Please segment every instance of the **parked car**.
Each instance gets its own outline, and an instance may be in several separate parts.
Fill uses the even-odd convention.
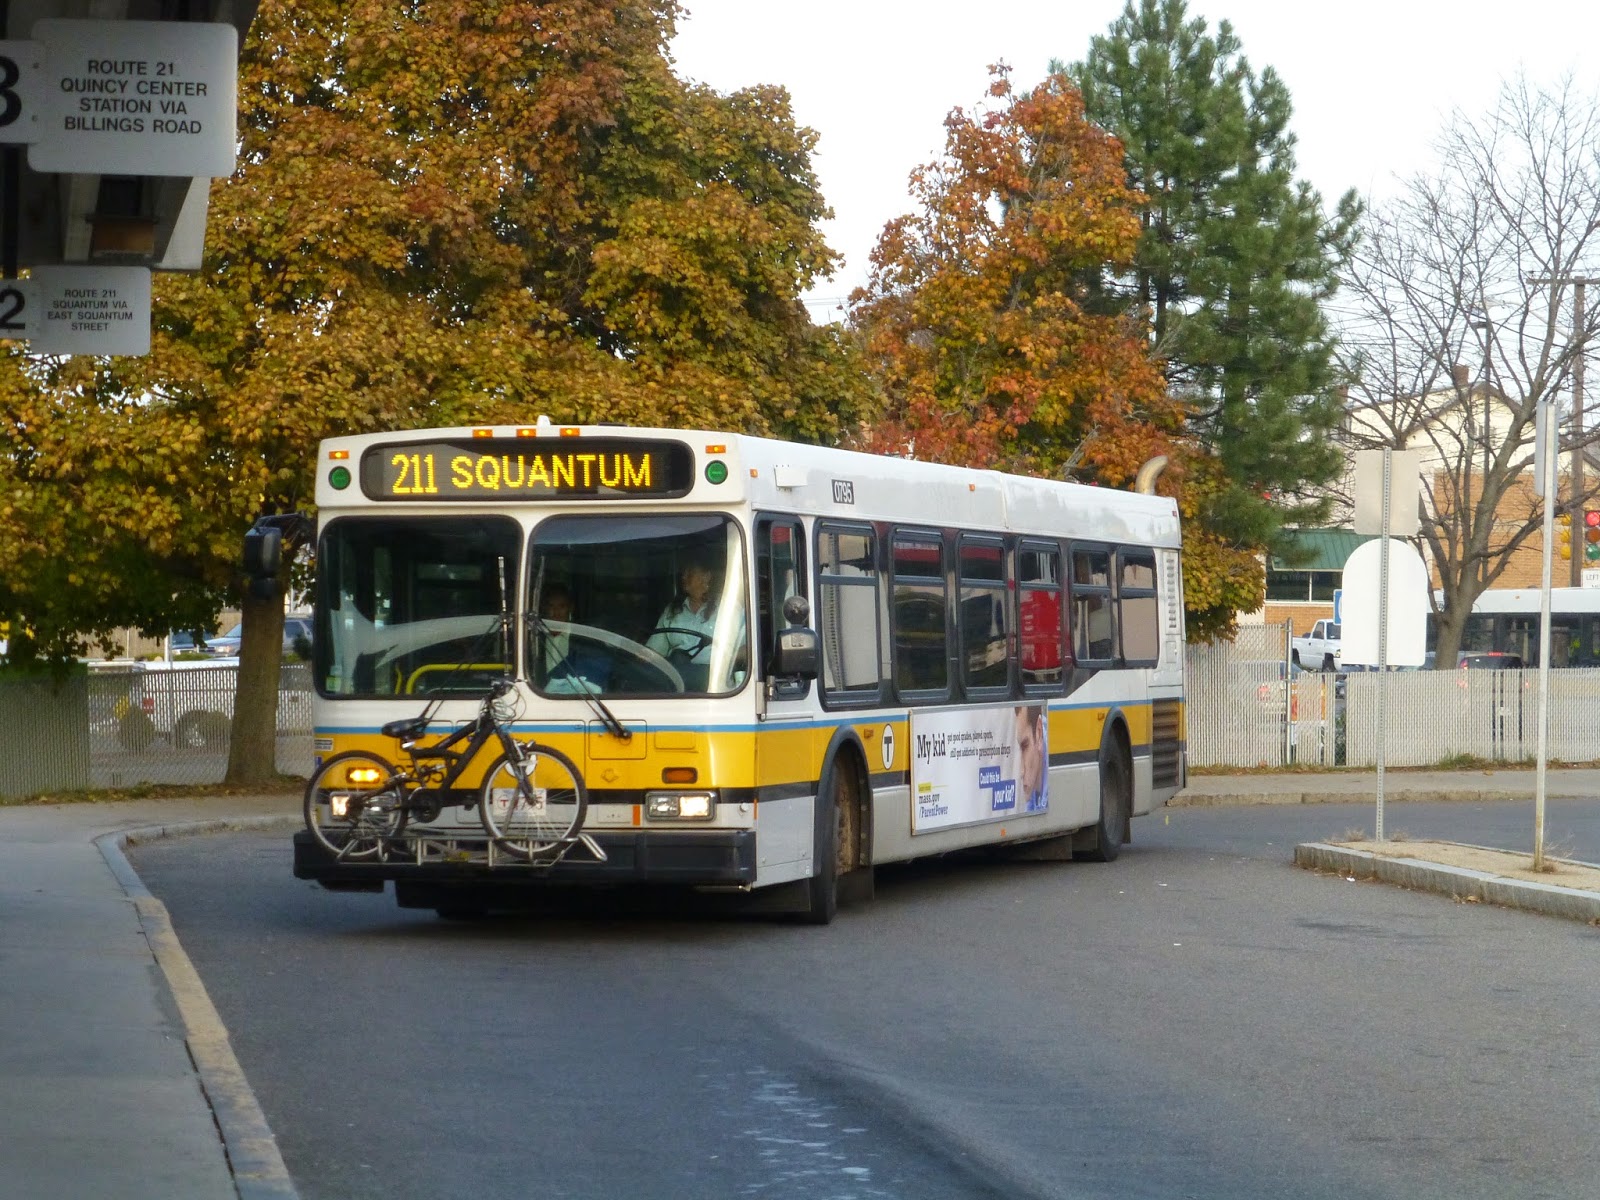
[[[119,739],[126,750],[144,751],[158,740],[168,741],[177,749],[219,748],[226,745],[231,732],[237,677],[238,658],[211,658],[194,660],[156,661],[137,663],[131,677],[127,704],[119,723]],[[279,694],[277,721],[280,729],[310,729],[310,692],[284,688]]]
[[[210,639],[205,632],[198,630],[174,630],[169,633],[167,644],[167,650],[171,657],[175,658],[186,655],[211,653]]]
[[[1341,624],[1328,618],[1316,621],[1307,636],[1291,638],[1291,659],[1305,670],[1339,670],[1342,664]]]
[[[1458,657],[1458,667],[1462,669],[1523,670],[1525,665],[1520,655],[1507,652],[1491,651],[1463,651]]]
[[[282,652],[284,656],[308,657],[312,633],[312,618],[307,615],[290,615],[285,618],[283,634]],[[236,622],[228,632],[206,640],[206,652],[218,657],[238,657],[242,633],[242,622]]]

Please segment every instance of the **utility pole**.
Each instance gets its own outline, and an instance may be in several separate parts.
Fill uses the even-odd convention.
[[[1571,449],[1567,510],[1573,534],[1569,581],[1571,587],[1581,587],[1585,559],[1583,547],[1588,543],[1579,541],[1583,531],[1583,505],[1586,491],[1584,457],[1585,412],[1583,391],[1586,350],[1585,316],[1585,289],[1588,284],[1600,284],[1600,277],[1572,276],[1531,278],[1529,284],[1573,285],[1574,291],[1574,337],[1577,353],[1573,366],[1572,390],[1573,404],[1569,436]]]

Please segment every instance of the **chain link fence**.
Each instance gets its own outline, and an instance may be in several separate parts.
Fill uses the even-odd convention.
[[[0,796],[145,784],[213,784],[225,776],[237,667],[231,663],[108,663],[59,682],[46,677],[0,677],[0,712],[18,750],[0,757]],[[1302,671],[1290,663],[1290,628],[1286,625],[1242,627],[1234,641],[1189,647],[1186,737],[1189,764],[1203,767],[1376,766],[1378,745],[1377,714],[1382,676],[1375,672],[1326,673]],[[1389,671],[1384,762],[1394,766],[1433,766],[1466,756],[1491,762],[1526,763],[1537,753],[1538,671],[1537,670]],[[1600,761],[1600,668],[1565,668],[1550,671],[1548,758],[1555,763]],[[308,663],[284,664],[280,681],[276,767],[282,775],[305,776],[312,760],[311,677]]]
[[[1291,664],[1289,626],[1241,627],[1234,642],[1191,646],[1188,653],[1187,758],[1192,766],[1248,768],[1286,765],[1376,767],[1379,740],[1377,719],[1384,674],[1365,670],[1339,674],[1303,671]],[[1497,763],[1525,763],[1537,757],[1538,670],[1400,670],[1386,672],[1384,759],[1391,766],[1434,766],[1467,757]],[[1600,760],[1600,668],[1561,668],[1550,671],[1548,761],[1578,763]]]
[[[88,671],[58,681],[48,676],[0,676],[0,712],[18,750],[0,759],[0,795],[13,797],[55,791],[154,784],[213,784],[224,780],[238,666],[197,661],[93,664]],[[276,769],[282,774],[306,776],[312,759],[311,680],[308,663],[285,663],[281,672],[278,711]]]

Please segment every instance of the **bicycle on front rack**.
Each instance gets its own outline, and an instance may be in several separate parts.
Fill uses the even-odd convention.
[[[432,706],[419,715],[384,724],[382,734],[397,741],[409,764],[398,768],[378,754],[360,750],[343,752],[329,759],[312,775],[303,801],[306,825],[318,843],[339,861],[381,859],[400,844],[410,821],[434,821],[448,804],[476,808],[490,844],[518,859],[541,863],[556,862],[583,837],[580,832],[587,807],[587,789],[573,761],[555,747],[513,739],[509,730],[516,684],[503,678],[484,696],[475,719],[434,745],[418,746],[432,719]],[[497,742],[500,750],[477,788],[463,791],[453,786],[489,743]]]

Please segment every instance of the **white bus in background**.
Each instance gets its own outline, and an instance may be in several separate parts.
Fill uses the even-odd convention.
[[[1462,654],[1499,655],[1520,660],[1520,665],[1532,668],[1539,666],[1541,597],[1539,588],[1489,589],[1480,595],[1464,626],[1460,650]],[[1600,667],[1600,589],[1561,587],[1551,589],[1551,667]],[[1434,621],[1430,615],[1429,646],[1434,644]]]
[[[296,835],[295,873],[340,891],[394,887],[398,902],[457,915],[513,901],[519,888],[653,883],[739,894],[819,923],[832,919],[841,878],[869,881],[875,865],[983,845],[1014,844],[1035,857],[1116,858],[1133,817],[1156,809],[1184,785],[1184,633],[1177,506],[1168,498],[715,432],[538,425],[403,431],[325,441],[315,471],[318,523],[314,600],[315,766],[347,749],[397,755],[380,727],[437,702],[438,734],[469,718],[492,679],[517,678],[515,732],[562,749],[583,771],[590,797],[585,830],[605,851],[604,863],[575,854],[550,867],[469,854],[481,832],[470,787],[446,796],[441,813],[405,833],[463,849],[438,859],[400,854],[334,860],[307,832]],[[697,637],[665,635],[690,567],[712,572],[714,599]],[[789,648],[812,639],[817,673],[785,671]],[[569,619],[535,620],[555,591],[572,607]]]

